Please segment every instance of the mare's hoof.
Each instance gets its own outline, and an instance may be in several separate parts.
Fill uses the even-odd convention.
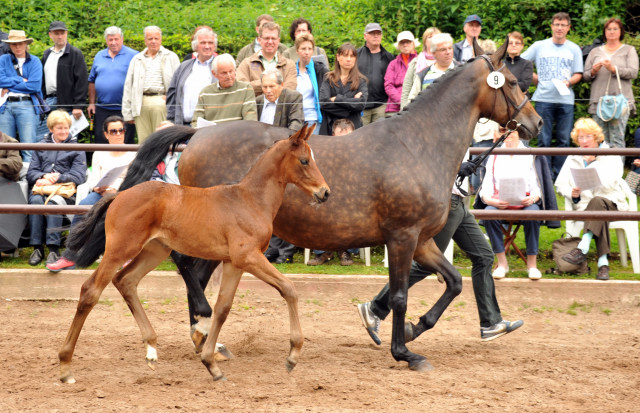
[[[297,365],[297,361],[292,360],[288,358],[287,357],[285,365],[288,372],[291,372],[296,365]]]
[[[220,382],[224,382],[227,381],[226,375],[225,377],[224,374],[222,374],[218,376],[212,376],[214,381]]]
[[[427,371],[434,370],[434,367],[425,359],[421,360],[420,360],[413,362],[409,362],[409,366],[410,370],[421,372]]]
[[[195,354],[200,354],[202,351],[205,342],[207,338],[207,335],[205,335],[199,331],[194,329],[191,330],[193,330],[191,336],[195,349]]]
[[[62,383],[68,384],[72,384],[76,383],[76,382],[75,378],[71,375],[63,377],[60,378],[60,379]]]
[[[214,356],[216,361],[220,362],[221,361],[227,361],[233,358],[234,357],[233,355],[224,344],[216,343]]]
[[[147,357],[146,361],[149,368],[154,371],[156,370],[157,360],[149,359]]]
[[[414,340],[413,324],[411,322],[405,321],[404,328],[405,340],[405,344]]]

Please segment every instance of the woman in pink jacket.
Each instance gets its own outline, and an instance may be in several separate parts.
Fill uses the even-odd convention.
[[[402,94],[402,90],[403,84],[409,63],[417,56],[415,49],[419,44],[412,33],[408,31],[403,31],[397,35],[397,41],[394,45],[401,52],[394,60],[389,63],[385,76],[384,86],[386,92],[389,97],[385,113],[386,117],[392,116],[399,112],[401,107],[400,105]]]

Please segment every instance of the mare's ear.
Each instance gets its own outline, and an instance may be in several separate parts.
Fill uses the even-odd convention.
[[[506,40],[500,48],[496,50],[492,57],[492,61],[495,67],[498,67],[501,61],[503,60],[507,53],[507,50],[509,42],[509,37],[507,36]]]
[[[479,56],[485,54],[484,50],[480,46],[477,41],[477,39],[475,36],[473,39],[473,45],[474,56]]]
[[[301,129],[290,136],[289,140],[291,141],[292,145],[296,146],[301,144],[304,140],[308,139],[309,134],[308,131],[310,129],[312,133],[313,129],[314,128],[309,128],[307,123],[305,121],[305,123]]]

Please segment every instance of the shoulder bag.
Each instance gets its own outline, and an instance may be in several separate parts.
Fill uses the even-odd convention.
[[[599,98],[596,111],[597,115],[602,121],[607,122],[618,119],[628,112],[628,101],[622,93],[621,84],[618,71],[617,66],[614,66],[616,70],[616,75],[619,88],[619,95],[605,95]],[[610,74],[606,91],[608,93],[612,75]]]

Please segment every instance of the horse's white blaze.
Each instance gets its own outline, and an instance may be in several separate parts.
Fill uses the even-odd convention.
[[[149,360],[157,361],[158,358],[157,351],[154,347],[146,343],[147,351],[146,359]]]
[[[312,149],[310,147],[310,151],[312,159],[315,161],[314,153]]]
[[[198,319],[198,323],[195,326],[196,331],[201,332],[204,336],[208,335],[211,327],[211,318],[209,317],[195,317]]]

